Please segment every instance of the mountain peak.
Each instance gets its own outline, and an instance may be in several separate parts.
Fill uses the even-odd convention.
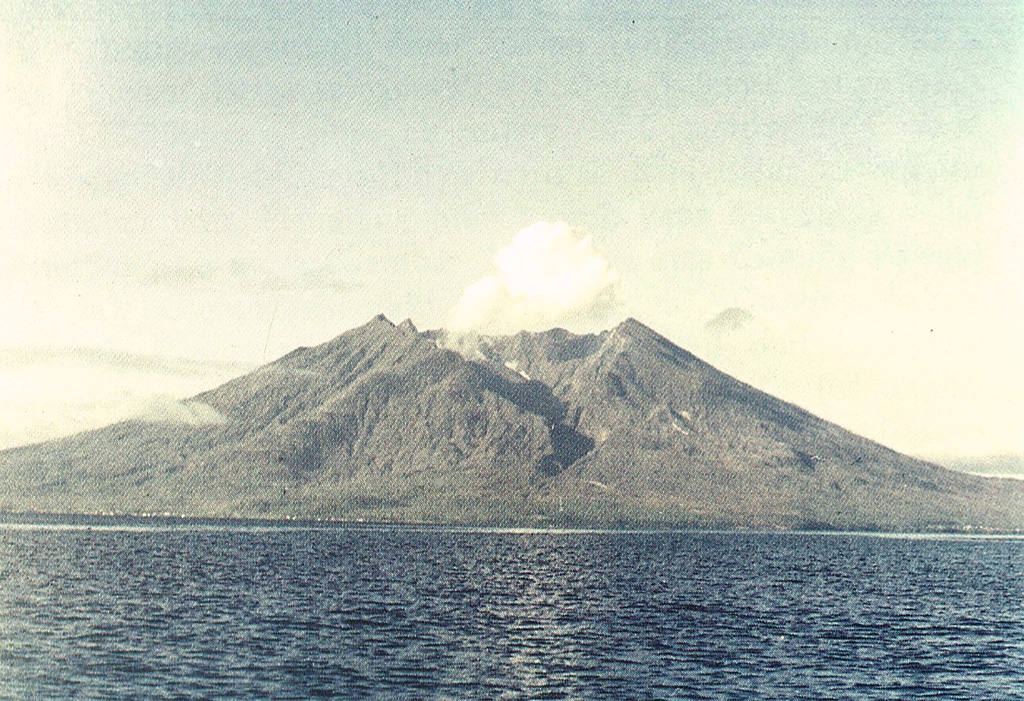
[[[675,354],[691,355],[664,336],[632,317],[629,317],[616,326],[607,336],[607,342],[617,347],[632,346],[646,348],[655,348]]]
[[[633,317],[628,317],[617,325],[612,331],[617,334],[626,334],[635,337],[645,337],[660,336],[655,331]]]

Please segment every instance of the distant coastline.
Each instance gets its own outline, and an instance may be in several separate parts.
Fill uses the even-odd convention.
[[[361,530],[392,529],[415,531],[474,533],[587,534],[679,534],[710,535],[714,534],[846,536],[925,539],[930,538],[996,537],[1024,538],[1024,529],[1006,530],[967,527],[956,529],[938,527],[916,531],[902,531],[798,526],[792,527],[692,526],[652,523],[623,524],[618,526],[594,527],[551,524],[528,526],[508,524],[377,521],[292,517],[256,517],[131,513],[49,513],[0,511],[0,527],[34,527],[64,529],[163,530],[199,529],[204,530],[308,530],[341,529]]]
[[[983,477],[1020,480],[1024,480],[1024,473],[991,472],[966,470],[958,470],[970,475]]]

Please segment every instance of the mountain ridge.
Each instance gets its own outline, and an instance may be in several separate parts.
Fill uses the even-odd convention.
[[[410,319],[397,325],[381,315],[320,345],[297,349],[257,369],[185,401],[207,405],[224,420],[197,426],[131,420],[55,441],[0,452],[0,475],[9,486],[0,511],[171,513],[201,516],[290,517],[470,524],[783,528],[811,527],[862,530],[1015,530],[1024,528],[1024,485],[966,475],[900,454],[728,376],[631,317],[599,334],[577,334],[561,329],[468,339],[451,337],[443,331],[418,331]]]

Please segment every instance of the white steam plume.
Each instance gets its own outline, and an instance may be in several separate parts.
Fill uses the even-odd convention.
[[[594,248],[591,237],[572,229],[564,222],[549,223],[541,221],[519,231],[510,245],[500,250],[495,257],[496,271],[468,286],[449,314],[446,329],[453,334],[490,333],[510,333],[520,330],[536,330],[563,323],[594,321],[605,315],[614,304],[619,275]]]
[[[226,417],[213,407],[198,400],[180,400],[164,395],[160,395],[152,398],[147,407],[135,419],[150,423],[165,423],[198,426],[222,424],[226,422]]]

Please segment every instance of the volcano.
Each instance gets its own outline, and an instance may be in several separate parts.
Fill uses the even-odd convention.
[[[1024,530],[1024,482],[971,476],[897,453],[724,374],[632,318],[601,334],[577,335],[561,329],[458,340],[379,317],[320,346],[303,348],[184,402],[218,419],[201,425],[132,420],[53,441],[0,452],[0,511],[18,512],[146,514],[258,518],[320,518],[356,521],[535,526],[833,529],[903,531]]]

